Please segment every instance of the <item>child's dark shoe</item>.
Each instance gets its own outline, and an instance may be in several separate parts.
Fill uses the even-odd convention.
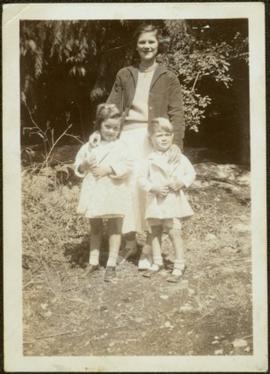
[[[116,272],[115,267],[111,266],[107,266],[109,267],[106,267],[106,269],[104,277],[104,281],[107,282],[113,282],[116,278]]]
[[[168,282],[172,283],[176,283],[180,282],[181,278],[182,279],[186,269],[186,266],[185,266],[180,270],[181,269],[173,270],[173,271],[169,276],[167,279]]]
[[[90,275],[96,271],[99,270],[99,265],[95,265],[89,264],[88,265],[86,268],[86,276]]]

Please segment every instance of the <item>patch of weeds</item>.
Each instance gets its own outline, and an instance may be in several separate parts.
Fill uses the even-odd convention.
[[[162,275],[147,281],[139,272],[135,264],[128,261],[117,269],[117,285],[103,284],[104,268],[107,251],[102,251],[101,260],[102,268],[92,277],[86,277],[83,265],[87,262],[89,247],[89,227],[86,219],[76,214],[79,192],[78,181],[67,178],[65,171],[60,175],[56,168],[47,167],[41,170],[24,170],[22,179],[23,213],[23,256],[24,314],[24,355],[91,355],[118,354],[141,355],[162,354],[212,354],[216,350],[223,350],[224,354],[231,354],[232,340],[251,335],[251,280],[248,253],[244,254],[238,247],[250,246],[250,234],[244,234],[239,238],[238,232],[232,229],[236,223],[249,221],[249,209],[223,189],[211,187],[190,192],[189,196],[195,215],[184,222],[183,227],[188,268],[184,280],[187,285],[185,290],[171,287]],[[171,264],[174,254],[169,240],[164,235],[163,250],[167,265]],[[145,241],[145,237],[141,236],[137,238],[141,246]],[[212,344],[216,334],[219,338],[217,346]],[[106,250],[107,244],[105,240],[101,248]]]

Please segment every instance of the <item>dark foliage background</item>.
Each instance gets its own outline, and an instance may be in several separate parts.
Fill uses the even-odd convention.
[[[68,143],[86,139],[91,131],[95,110],[98,103],[105,101],[110,91],[117,71],[122,67],[133,63],[136,59],[132,37],[134,30],[141,21],[135,20],[101,20],[97,21],[21,21],[20,28],[21,83],[21,109],[22,143],[25,147],[42,143],[46,155],[60,136],[58,144]],[[186,146],[211,148],[225,152],[227,160],[245,164],[249,163],[249,101],[248,60],[248,25],[245,19],[219,20],[178,20],[152,21],[160,26],[163,36],[158,61],[170,68],[178,76],[182,86],[184,97],[186,128]]]

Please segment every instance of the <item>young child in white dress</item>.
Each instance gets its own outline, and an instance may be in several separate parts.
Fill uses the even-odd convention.
[[[130,214],[130,193],[127,187],[128,179],[130,173],[132,169],[132,163],[129,157],[128,148],[125,144],[119,137],[122,127],[122,118],[120,112],[114,104],[100,104],[97,109],[96,118],[96,129],[100,134],[101,140],[97,146],[92,147],[89,142],[83,145],[76,156],[75,163],[75,174],[83,179],[77,213],[82,214],[90,220],[90,250],[88,270],[88,275],[99,269],[99,260],[104,218],[108,223],[109,245],[109,254],[104,279],[106,281],[113,281],[116,276],[115,268],[121,241],[123,219],[126,214]]]
[[[146,277],[150,277],[159,271],[164,268],[161,253],[161,240],[162,232],[167,231],[175,251],[174,269],[167,280],[174,283],[180,280],[186,267],[185,263],[183,242],[181,234],[181,218],[191,216],[193,212],[185,195],[183,189],[189,187],[195,179],[195,171],[188,158],[181,154],[180,159],[176,162],[171,162],[168,156],[174,137],[172,124],[165,118],[156,118],[151,121],[148,128],[149,137],[154,150],[149,156],[142,168],[139,183],[142,189],[147,192],[146,212],[145,217],[150,228],[152,239],[152,247],[153,263],[152,267],[143,274]]]

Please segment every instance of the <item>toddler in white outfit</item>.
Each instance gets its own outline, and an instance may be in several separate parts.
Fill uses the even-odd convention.
[[[173,143],[173,127],[167,118],[156,118],[151,121],[148,130],[150,140],[154,149],[144,164],[139,179],[139,183],[142,189],[147,192],[146,210],[145,217],[150,228],[152,239],[153,266],[142,275],[149,277],[163,269],[163,262],[161,254],[161,238],[163,230],[168,232],[170,238],[175,252],[175,256],[174,267],[172,273],[168,279],[169,282],[178,282],[181,278],[186,267],[185,263],[183,242],[181,232],[181,219],[192,215],[193,211],[185,195],[183,190],[191,185],[195,178],[195,170],[187,157],[182,154],[177,162],[171,162],[168,156]]]

